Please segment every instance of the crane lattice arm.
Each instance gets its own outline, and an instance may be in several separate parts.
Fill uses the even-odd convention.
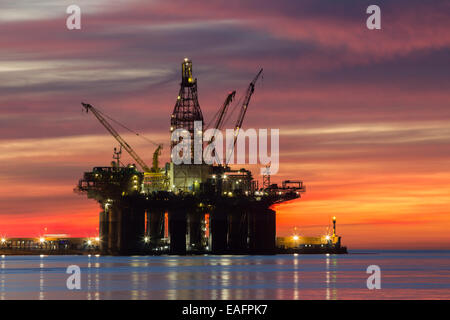
[[[246,95],[243,103],[238,117],[236,123],[234,130],[234,139],[232,149],[230,153],[229,157],[231,157],[232,152],[234,149],[239,133],[239,131],[242,126],[245,115],[247,111],[250,100],[254,91],[256,82],[262,73],[264,69],[260,69],[260,70],[252,81],[249,85],[247,89]],[[230,159],[228,159],[226,163],[227,164],[228,164]]]
[[[215,124],[214,128],[218,130],[220,130],[224,122],[225,117],[228,110],[228,107],[235,97],[236,91],[232,91],[227,97],[223,104],[222,109],[221,107],[220,113]]]
[[[92,105],[88,104],[82,102],[82,104],[88,114],[89,109],[99,121],[108,131],[119,143],[129,154],[141,167],[145,172],[149,172],[150,168],[147,165],[118,133],[106,120],[97,109],[95,109]]]
[[[219,110],[215,117],[217,117],[216,121],[214,125],[214,134],[209,141],[213,143],[216,132],[221,129],[225,121],[225,117],[228,110],[228,107],[235,97],[236,91],[231,91],[227,96],[222,106]],[[221,161],[217,155],[216,153],[215,155],[217,162],[217,163],[221,163]],[[206,130],[208,128],[205,128],[205,132]]]
[[[260,76],[264,69],[260,69],[260,70],[251,83],[249,84],[243,104],[241,108],[240,113],[235,126],[235,131],[236,129],[237,133],[235,133],[235,138],[237,138],[238,133],[241,127],[250,101],[252,94],[253,94],[256,82]]]

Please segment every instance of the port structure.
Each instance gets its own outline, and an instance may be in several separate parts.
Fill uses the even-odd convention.
[[[135,164],[123,165],[115,151],[115,160],[110,167],[95,167],[80,179],[75,191],[97,201],[101,208],[99,219],[99,246],[102,253],[116,255],[143,254],[245,254],[274,254],[276,250],[276,212],[270,208],[274,204],[299,198],[305,188],[302,181],[284,181],[281,186],[274,184],[261,188],[248,169],[233,169],[225,163],[205,164],[175,164],[171,161],[162,168],[158,167],[158,157],[163,146],[159,144],[153,155],[153,166],[149,167],[107,121],[107,117],[90,104],[82,103],[86,111],[91,111],[102,124],[137,163],[140,169]],[[170,131],[181,128],[194,135],[194,121],[204,121],[198,100],[197,87],[197,79],[193,79],[192,62],[185,58],[181,65],[182,74],[179,94],[170,121]],[[240,109],[240,113],[235,126],[235,138],[237,138],[250,102],[258,78],[262,72],[262,68],[249,86]],[[235,95],[235,90],[227,95],[224,103],[217,113],[214,125],[217,130],[222,128],[227,110]],[[175,147],[172,140],[171,148]]]

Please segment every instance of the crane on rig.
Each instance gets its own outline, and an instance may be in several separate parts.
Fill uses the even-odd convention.
[[[145,172],[150,172],[151,170],[149,167],[139,156],[133,149],[119,134],[110,124],[105,118],[100,111],[91,105],[86,103],[82,102],[82,106],[86,109],[85,110],[87,114],[90,110],[98,120],[107,130],[119,143],[128,153],[139,165]]]
[[[224,125],[226,115],[228,110],[228,106],[230,105],[234,98],[236,93],[236,91],[231,91],[227,96],[222,106],[210,122],[205,128],[205,132],[209,127],[210,125],[214,120],[215,119],[216,120],[213,129],[214,127],[214,133],[209,142],[209,144],[213,142],[215,138],[216,132],[222,129],[223,123]],[[222,162],[214,151],[214,155],[216,158],[217,163],[219,164]]]
[[[231,91],[227,96],[222,106],[219,110],[218,114],[216,114],[216,121],[214,125],[214,129],[219,130],[221,130],[222,127],[228,110],[228,106],[230,105],[234,98],[236,93],[236,91]],[[207,128],[208,130],[208,125],[205,129],[205,132]]]
[[[234,128],[234,135],[233,144],[230,152],[225,164],[225,166],[227,166],[231,158],[231,156],[235,147],[239,133],[240,128],[241,129],[243,122],[245,116],[247,111],[250,100],[253,94],[255,89],[255,85],[258,79],[261,75],[263,71],[262,67],[249,85],[247,89],[245,97],[241,107],[241,109]]]
[[[159,157],[161,153],[163,146],[162,144],[157,144],[157,147],[153,154],[152,167],[149,167],[142,159],[133,149],[120,135],[112,126],[106,119],[106,117],[111,118],[105,115],[100,111],[91,105],[86,103],[81,102],[87,114],[90,110],[98,120],[107,130],[119,143],[121,147],[125,149],[130,156],[134,159],[144,172],[144,184],[150,185],[152,189],[165,189],[167,184],[164,174],[160,172],[159,165]],[[127,128],[130,132],[131,131],[137,135],[139,134]],[[157,143],[151,142],[155,145]]]

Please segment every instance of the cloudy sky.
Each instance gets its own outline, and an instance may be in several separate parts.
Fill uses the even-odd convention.
[[[448,1],[393,0],[376,2],[381,8],[382,30],[368,30],[366,9],[373,1],[297,0],[199,1],[95,0],[1,0],[0,10],[0,236],[36,236],[43,233],[68,233],[74,236],[91,236],[97,233],[99,207],[96,203],[72,192],[79,178],[94,166],[109,165],[116,142],[92,116],[81,113],[80,101],[88,102],[153,140],[168,142],[170,117],[178,93],[181,61],[185,57],[192,59],[199,88],[199,101],[207,123],[231,89],[241,95],[259,68],[264,67],[264,78],[258,84],[245,120],[245,127],[280,129],[280,172],[271,179],[277,181],[287,178],[302,179],[308,187],[303,198],[277,207],[278,234],[289,235],[295,226],[303,235],[318,235],[325,232],[333,215],[338,217],[338,230],[349,248],[448,248],[450,244],[450,80],[450,6]],[[66,30],[66,8],[71,4],[79,5],[82,12],[82,30]],[[150,161],[154,147],[138,138],[123,134],[142,157]],[[162,159],[168,160],[168,147]]]

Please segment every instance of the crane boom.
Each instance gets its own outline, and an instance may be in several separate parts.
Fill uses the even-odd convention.
[[[256,82],[264,70],[261,68],[260,70],[249,85],[247,89],[246,95],[243,103],[238,117],[236,123],[234,130],[234,139],[231,151],[229,155],[230,158],[232,153],[234,149],[239,133],[239,131],[242,126],[245,115],[247,111],[250,100],[254,92]],[[229,158],[226,162],[226,166],[228,164],[230,159]]]
[[[237,133],[235,134],[235,138],[236,140],[239,131],[242,126],[243,121],[250,101],[252,94],[253,94],[256,82],[260,76],[264,69],[260,69],[260,70],[251,83],[249,84],[244,101],[242,105],[240,113],[235,126],[235,130],[237,130]]]
[[[214,127],[215,129],[220,130],[224,122],[225,117],[228,110],[229,103],[230,104],[233,100],[235,96],[236,92],[237,91],[233,91],[229,93],[225,101],[224,102],[222,107],[220,111],[219,117],[218,117]]]
[[[145,172],[150,172],[150,168],[148,166],[137,154],[131,147],[105,119],[96,108],[89,104],[82,102],[82,105],[85,109],[87,114],[90,110],[99,121],[107,130],[119,143],[129,154],[141,167]]]
[[[231,91],[227,96],[221,108],[216,115],[217,119],[214,125],[214,133],[210,140],[210,143],[214,141],[214,138],[217,131],[221,129],[224,123],[226,114],[228,110],[228,107],[235,97],[236,91]],[[218,164],[219,163],[221,162],[216,153],[215,156]]]

